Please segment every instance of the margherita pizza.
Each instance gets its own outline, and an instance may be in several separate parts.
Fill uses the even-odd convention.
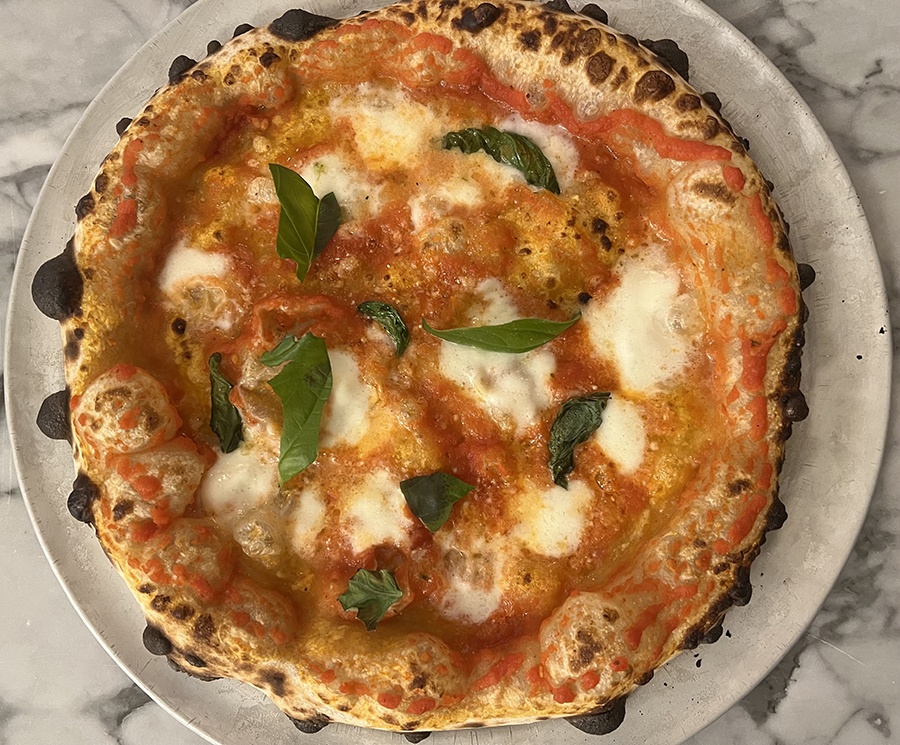
[[[624,697],[678,651],[716,634],[726,608],[749,597],[748,570],[765,534],[785,516],[776,496],[785,438],[806,409],[798,390],[803,304],[785,226],[765,181],[715,107],[671,68],[673,44],[637,41],[605,26],[601,10],[576,15],[563,4],[419,0],[338,21],[294,10],[211,51],[205,60],[176,59],[169,82],[130,123],[77,210],[80,221],[70,247],[40,270],[34,285],[38,306],[62,323],[72,444],[79,473],[68,507],[94,526],[102,545],[143,606],[147,648],[200,678],[231,676],[261,688],[306,732],[333,721],[408,732],[503,724],[603,712],[621,718]]]

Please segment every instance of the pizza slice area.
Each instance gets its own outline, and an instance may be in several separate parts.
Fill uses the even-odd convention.
[[[640,105],[611,96],[592,108],[566,99],[566,74],[519,81],[522,69],[489,61],[488,30],[467,47],[452,29],[436,35],[388,17],[350,22],[298,46],[270,42],[268,65],[241,40],[221,86],[205,73],[182,83],[198,114],[188,133],[168,141],[181,109],[160,110],[118,150],[105,230],[89,240],[93,217],[83,224],[79,260],[92,313],[91,361],[73,373],[72,417],[82,462],[101,492],[95,513],[99,535],[181,664],[251,679],[300,719],[325,709],[331,717],[410,729],[460,725],[473,710],[485,721],[504,721],[514,709],[536,716],[583,711],[629,690],[666,659],[730,589],[771,499],[777,444],[768,433],[782,416],[767,375],[798,309],[796,288],[758,194],[757,176],[709,131],[672,132]],[[333,236],[304,269],[275,252],[287,208],[272,179],[272,163],[299,174],[319,201],[332,194],[342,216]],[[226,446],[211,425],[211,357],[240,423],[240,437]],[[513,324],[526,320],[560,327],[528,351],[500,351]],[[283,376],[297,360],[279,349],[315,345],[320,358],[304,375]],[[404,343],[359,306],[375,301],[405,330]],[[306,462],[285,470],[286,440],[303,440]],[[408,485],[419,478],[437,484],[423,505],[410,499]],[[310,394],[299,414],[284,380]],[[455,343],[431,331],[462,330]],[[494,347],[467,343],[489,335]],[[589,33],[582,46],[606,44]]]

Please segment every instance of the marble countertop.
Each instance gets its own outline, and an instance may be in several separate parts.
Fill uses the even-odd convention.
[[[900,741],[900,423],[890,425],[883,469],[862,534],[838,582],[802,639],[748,696],[688,742],[692,745],[801,745],[871,745]],[[17,486],[6,428],[0,429],[0,605],[0,745],[198,745],[204,741],[157,706],[110,659],[69,604],[42,553]],[[900,318],[900,57],[900,0],[708,0],[708,4],[742,30],[790,79],[821,121],[844,161],[861,198],[877,244],[894,318]],[[190,4],[192,0],[78,0],[0,0],[0,27],[5,31],[0,53],[0,269],[0,308],[5,309],[17,251],[29,216],[51,164],[85,108],[113,73],[151,36]],[[894,323],[895,350],[900,336]]]

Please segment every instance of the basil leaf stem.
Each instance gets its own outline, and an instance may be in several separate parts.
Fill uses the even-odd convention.
[[[211,428],[217,436],[223,453],[229,453],[235,450],[242,440],[242,419],[239,411],[231,402],[229,396],[234,386],[224,375],[220,369],[222,354],[214,353],[209,359],[211,408],[210,421]]]
[[[287,337],[273,350],[262,355],[261,362],[269,366],[275,366],[287,362],[284,368],[268,382],[282,402],[283,414],[283,426],[280,445],[279,472],[280,482],[284,484],[314,462],[318,455],[318,444],[322,413],[332,388],[332,372],[324,340],[308,332],[299,340],[292,336]]]
[[[422,319],[423,329],[434,336],[456,344],[473,347],[489,351],[508,353],[524,353],[540,347],[560,335],[574,324],[582,316],[579,312],[568,321],[558,322],[535,318],[518,319],[504,324],[488,326],[465,327],[441,330],[435,329]]]
[[[453,505],[473,490],[473,486],[445,472],[437,472],[429,475],[414,477],[401,482],[400,488],[412,513],[433,533],[440,529],[449,517]]]
[[[392,573],[386,570],[372,571],[360,568],[348,583],[348,588],[338,599],[345,611],[357,610],[357,619],[363,622],[367,630],[373,631],[393,604],[401,599],[403,594]]]
[[[574,469],[574,451],[576,446],[588,440],[592,433],[598,429],[602,422],[602,414],[611,396],[609,392],[599,392],[572,398],[563,403],[551,427],[549,445],[549,465],[554,482],[563,488],[568,488],[568,476]]]
[[[442,139],[442,145],[446,150],[455,147],[468,154],[483,150],[498,162],[514,167],[521,172],[529,184],[547,189],[555,194],[560,194],[560,189],[551,163],[536,144],[527,137],[509,132],[501,131],[493,127],[470,128],[447,133]]]
[[[410,338],[409,330],[399,313],[394,307],[387,303],[379,301],[368,301],[360,304],[356,310],[363,315],[379,323],[394,342],[396,347],[396,356],[400,357],[408,346]]]
[[[296,276],[301,282],[305,279],[313,259],[321,253],[334,235],[342,221],[341,210],[333,193],[326,194],[320,201],[309,185],[298,173],[278,164],[269,165],[281,209],[276,244],[278,256],[293,260],[297,263]]]

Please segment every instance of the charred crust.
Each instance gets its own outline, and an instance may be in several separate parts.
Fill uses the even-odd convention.
[[[67,335],[66,343],[63,350],[65,358],[70,361],[74,361],[78,358],[80,347],[80,337],[73,332]]]
[[[550,0],[544,4],[545,8],[558,12],[566,14],[575,14],[575,10],[574,12],[566,0]]]
[[[594,3],[588,3],[579,11],[582,15],[608,26],[609,20],[607,12]]]
[[[177,672],[184,674],[201,681],[208,682],[221,679],[219,677],[208,675],[198,673],[183,666],[170,657],[167,660],[170,667]]]
[[[128,117],[124,117],[119,120],[115,126],[116,133],[120,137],[123,135],[130,125],[133,119]]]
[[[787,519],[788,515],[786,507],[782,501],[776,496],[766,518],[765,530],[768,531],[778,530],[783,526]]]
[[[718,621],[714,625],[709,628],[700,640],[702,644],[712,644],[718,641],[722,636],[724,632],[723,621],[724,623],[724,617],[720,617]]]
[[[215,626],[211,616],[208,614],[203,614],[198,617],[193,626],[193,632],[195,637],[204,641],[209,641],[215,631]]]
[[[81,522],[92,525],[94,521],[93,512],[93,505],[98,496],[98,490],[96,486],[86,474],[81,471],[73,482],[72,490],[67,499],[67,508],[72,517]]]
[[[737,496],[745,492],[751,488],[752,484],[749,479],[744,478],[732,481],[727,486],[729,494],[733,496]]]
[[[288,717],[296,729],[305,734],[314,734],[320,731],[330,723],[330,719],[322,715],[316,715],[308,719],[297,719],[289,716]]]
[[[706,92],[701,95],[704,102],[717,114],[721,113],[722,104],[716,93],[712,92]]]
[[[94,189],[97,193],[101,193],[105,192],[109,184],[109,177],[104,173],[100,173],[96,178],[94,182]]]
[[[666,72],[659,70],[650,70],[642,75],[635,85],[634,101],[638,103],[651,102],[657,102],[671,95],[675,90],[675,83],[671,76]]]
[[[541,31],[537,29],[532,29],[522,32],[519,36],[519,40],[524,48],[533,51],[539,50],[542,37]]]
[[[83,293],[83,278],[75,262],[73,242],[70,240],[63,252],[42,265],[37,271],[32,282],[32,299],[39,310],[48,317],[58,321],[62,321],[80,312]]]
[[[36,420],[37,426],[44,435],[50,439],[71,441],[72,434],[69,413],[70,392],[68,387],[48,396],[41,405]]]
[[[806,289],[816,280],[816,273],[814,268],[810,264],[802,263],[797,264],[799,282],[801,291]]]
[[[288,11],[269,25],[269,31],[277,37],[287,41],[296,42],[302,41],[310,38],[321,31],[337,24],[337,20],[331,18],[310,13],[301,9],[294,9]]]
[[[167,609],[171,602],[170,596],[166,595],[156,595],[151,602],[151,608],[156,611],[162,613]]]
[[[214,39],[210,41],[207,45],[206,52],[207,50],[207,56],[211,56],[220,50],[223,46],[219,41]]]
[[[205,660],[198,656],[194,654],[190,653],[184,653],[184,660],[189,664],[194,667],[204,668],[208,665]]]
[[[681,49],[676,42],[670,39],[652,40],[641,40],[641,44],[647,48],[662,62],[686,81],[689,81],[689,62],[687,54]]]
[[[428,682],[428,677],[423,671],[414,676],[409,686],[409,690],[420,690],[425,688]]]
[[[452,20],[452,25],[459,30],[468,32],[474,35],[489,27],[499,19],[503,11],[493,4],[484,2],[473,8],[466,8],[458,19]]]
[[[78,222],[82,220],[87,216],[92,213],[95,207],[95,200],[93,195],[89,192],[80,198],[75,207],[75,211]]]
[[[134,508],[134,503],[130,500],[121,500],[115,504],[112,514],[113,516],[113,520],[118,522],[132,512]]]
[[[598,86],[604,82],[610,75],[616,61],[610,56],[604,52],[600,52],[588,58],[585,69],[588,79],[593,85]]]
[[[138,587],[138,591],[143,594],[151,594],[154,590],[154,585],[146,583]]]
[[[168,73],[168,82],[173,85],[178,83],[186,76],[187,72],[197,64],[195,60],[185,55],[180,55],[174,59],[169,68]]]
[[[591,735],[605,735],[611,733],[621,725],[624,720],[626,711],[625,704],[626,700],[624,696],[612,700],[596,711],[587,714],[570,717],[566,717],[567,722],[581,731]]]
[[[644,673],[635,679],[636,685],[642,686],[646,685],[650,683],[654,676],[654,670],[649,670]]]
[[[237,26],[234,31],[232,38],[236,38],[251,31],[255,28],[253,25],[246,23]]]
[[[144,630],[142,636],[142,640],[145,648],[152,654],[159,656],[168,655],[173,651],[173,646],[171,642],[160,629],[151,625],[147,625]]]
[[[183,335],[186,331],[186,323],[185,319],[179,317],[173,320],[171,327],[174,333],[178,335]]]
[[[401,19],[405,22],[407,26],[411,26],[416,20],[415,14],[409,11],[405,11],[400,14]]]
[[[675,103],[676,107],[679,111],[686,112],[695,110],[701,108],[701,98],[694,94],[686,93],[679,96]]]
[[[262,682],[270,688],[275,695],[283,698],[286,694],[286,680],[283,673],[273,670],[266,670],[261,673]]]
[[[206,80],[208,76],[202,69],[196,69],[190,73],[190,77],[198,82],[202,82]]]
[[[178,620],[188,620],[194,615],[195,611],[193,607],[185,604],[177,605],[171,612],[171,615]]]
[[[718,182],[699,182],[694,184],[690,189],[697,194],[728,205],[733,205],[736,201],[737,197],[724,183]]]
[[[629,77],[629,71],[627,67],[622,67],[619,71],[614,79],[610,85],[615,89],[619,88],[626,83]]]
[[[785,395],[782,399],[782,405],[785,418],[791,422],[799,422],[805,420],[809,414],[809,408],[803,393],[797,389]]]
[[[264,68],[268,68],[273,64],[281,59],[272,49],[268,50],[259,57],[259,61],[260,65]]]
[[[429,731],[422,732],[404,733],[406,740],[412,743],[417,743],[421,742],[431,736],[431,732]]]
[[[736,573],[734,584],[729,592],[729,597],[733,605],[738,606],[743,606],[750,602],[752,594],[752,586],[750,580],[750,567],[749,562],[738,567]]]

